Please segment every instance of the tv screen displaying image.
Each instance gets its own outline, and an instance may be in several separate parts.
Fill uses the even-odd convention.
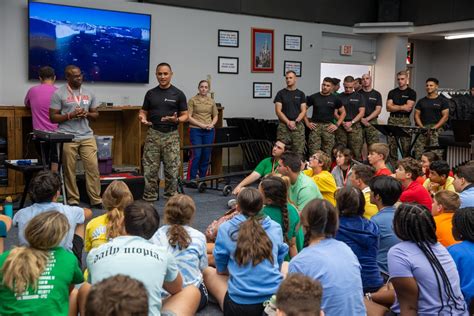
[[[44,66],[50,66],[54,68],[58,79],[65,79],[64,69],[67,65],[74,64],[81,68],[85,81],[95,81],[137,83],[149,83],[150,40],[151,20],[151,15],[61,5],[36,2],[29,2],[29,79],[38,79],[38,69]]]

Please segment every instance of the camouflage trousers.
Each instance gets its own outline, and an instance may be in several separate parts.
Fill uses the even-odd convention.
[[[145,186],[144,190],[143,199],[147,201],[156,201],[159,197],[159,172],[161,161],[164,166],[165,186],[165,196],[171,196],[177,193],[177,189],[180,161],[180,144],[178,131],[174,131],[165,133],[149,128],[144,147],[143,162]]]
[[[309,155],[313,155],[317,150],[321,150],[327,154],[331,157],[332,148],[334,147],[335,143],[335,132],[328,132],[327,127],[333,123],[315,123],[316,125],[315,129],[311,130],[308,140]]]
[[[390,151],[389,156],[389,161],[392,166],[395,167],[398,165],[398,149],[395,137],[388,137],[388,143]],[[411,122],[409,117],[396,117],[390,116],[387,122],[389,125],[404,126],[410,126]],[[408,153],[410,146],[411,138],[407,137],[400,137],[400,141],[403,152],[402,153],[402,158],[409,156],[410,153]]]
[[[378,124],[378,122],[376,118],[368,122],[371,124],[371,125],[367,126],[362,125],[363,133],[363,137],[366,143],[367,143],[367,147],[375,143],[379,143],[380,141],[379,136],[379,132],[374,126],[373,128],[372,124]]]
[[[426,151],[424,147],[431,146],[439,146],[438,137],[439,137],[439,133],[443,131],[444,130],[440,128],[440,129],[433,130],[435,129],[430,129],[430,130],[428,134],[420,134],[415,144],[414,149],[415,158],[418,160],[421,159],[422,154]],[[439,157],[443,157],[443,152],[440,148],[439,150],[433,150]],[[430,125],[425,125],[426,128],[432,128],[435,124],[428,124]]]
[[[296,124],[296,130],[289,130],[286,124],[280,122],[277,128],[277,139],[282,141],[289,145],[288,147],[290,151],[297,153],[303,156],[305,147],[305,125],[301,122]]]
[[[351,149],[354,159],[361,160],[361,154],[364,141],[363,136],[362,128],[360,122],[356,122],[352,127],[352,131],[348,132],[341,126],[336,130],[336,143],[341,144]]]

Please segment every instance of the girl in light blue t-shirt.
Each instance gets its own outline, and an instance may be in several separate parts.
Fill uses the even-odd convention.
[[[208,293],[203,281],[202,271],[208,266],[208,261],[206,249],[206,239],[204,234],[189,226],[194,216],[196,207],[194,202],[190,196],[179,194],[170,198],[165,206],[164,213],[164,219],[165,225],[160,228],[150,240],[155,244],[161,246],[166,247],[169,252],[174,255],[179,269],[184,279],[183,287],[194,285],[200,290],[201,298],[198,311],[205,307],[208,302]]]

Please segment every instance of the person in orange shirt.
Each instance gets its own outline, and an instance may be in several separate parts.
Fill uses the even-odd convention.
[[[432,209],[432,214],[434,218],[436,225],[436,235],[439,242],[446,247],[447,247],[460,242],[454,239],[452,232],[452,218],[455,212],[460,206],[460,198],[458,194],[454,192],[446,190],[443,190],[438,192],[434,195]]]

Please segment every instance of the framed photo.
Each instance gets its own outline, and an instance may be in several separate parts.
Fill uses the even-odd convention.
[[[296,35],[284,35],[284,50],[291,51],[302,51],[302,36]]]
[[[219,56],[218,59],[218,73],[231,74],[238,74],[239,70],[239,58],[235,57],[225,57]]]
[[[231,30],[225,30],[219,29],[218,32],[218,46],[221,47],[231,47],[235,48],[239,47],[239,31]]]
[[[264,29],[252,28],[251,33],[251,38],[252,42],[251,49],[251,72],[274,73],[274,30],[268,29]]]
[[[253,98],[272,98],[272,83],[270,82],[253,82]]]
[[[298,61],[284,61],[284,71],[283,75],[285,76],[287,71],[293,71],[295,72],[297,77],[301,77],[302,71],[302,62]]]

